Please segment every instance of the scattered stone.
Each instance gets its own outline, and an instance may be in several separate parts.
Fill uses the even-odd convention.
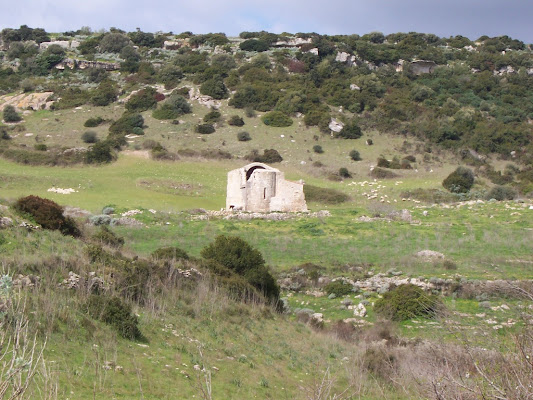
[[[7,217],[0,217],[0,229],[5,228],[7,228],[13,226],[13,221],[11,218]]]
[[[444,254],[441,253],[436,251],[430,250],[423,250],[416,253],[416,256],[428,260],[443,259],[445,258]]]
[[[366,306],[361,303],[360,302],[354,310],[354,316],[361,318],[365,317],[367,314]]]

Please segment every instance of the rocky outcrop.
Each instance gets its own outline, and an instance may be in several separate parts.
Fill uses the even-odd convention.
[[[289,38],[285,40],[281,40],[276,42],[273,46],[276,47],[300,47],[305,44],[309,44],[312,43],[312,38],[305,39],[303,38],[296,37],[294,38]]]
[[[334,132],[338,133],[343,129],[344,125],[343,123],[333,118],[332,118],[329,124],[329,129]]]
[[[435,69],[437,65],[435,62],[431,61],[419,60],[415,60],[417,61],[412,61],[409,65],[410,70],[416,75],[418,75],[432,73],[434,69]]]
[[[192,88],[189,92],[189,96],[190,100],[195,101],[197,101],[199,104],[212,109],[219,109],[221,105],[220,101],[216,100],[209,96],[201,94],[198,89],[194,88]]]
[[[22,93],[17,95],[11,96],[0,96],[0,111],[4,109],[5,106],[10,105],[14,107],[19,112],[30,109],[33,110],[49,109],[51,104],[54,102],[47,100],[54,92],[43,92],[41,93]]]
[[[56,65],[55,68],[60,70],[69,69],[73,69],[77,68],[82,70],[90,68],[101,69],[108,71],[112,71],[117,70],[121,67],[119,63],[97,61],[79,60],[68,58],[61,62]]]
[[[39,45],[40,50],[45,50],[49,47],[53,45],[56,45],[61,47],[65,49],[74,49],[78,47],[79,47],[80,43],[79,41],[73,40],[71,41],[57,41],[43,42],[39,44]]]
[[[356,57],[346,52],[338,52],[336,56],[335,61],[343,63],[345,63],[350,66],[354,65],[356,62]]]
[[[188,38],[184,39],[180,39],[164,41],[163,48],[167,50],[175,50],[184,47],[190,47],[189,40]]]

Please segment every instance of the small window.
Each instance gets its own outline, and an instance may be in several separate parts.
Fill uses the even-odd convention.
[[[266,199],[266,188],[264,188],[264,199]]]

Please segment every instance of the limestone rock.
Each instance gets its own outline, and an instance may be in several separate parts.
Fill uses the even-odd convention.
[[[13,221],[11,218],[7,217],[0,217],[0,229],[9,227],[13,226]]]
[[[422,250],[418,252],[417,251],[416,256],[428,260],[444,259],[445,255],[439,252],[430,250]]]
[[[359,303],[354,310],[354,316],[362,318],[366,316],[367,315],[367,311],[365,306],[361,303]]]
[[[329,124],[329,129],[333,131],[334,132],[338,133],[343,129],[344,125],[342,122],[335,120],[337,119],[332,118]]]

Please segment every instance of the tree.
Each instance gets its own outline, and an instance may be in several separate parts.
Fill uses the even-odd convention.
[[[346,123],[342,129],[336,136],[341,137],[347,139],[357,139],[361,137],[362,133],[361,129],[354,120],[352,120],[347,123]]]
[[[215,77],[217,78],[210,79],[206,81],[201,85],[200,90],[202,94],[210,96],[218,100],[226,98],[229,96],[228,90],[225,85],[221,77]]]
[[[130,39],[126,36],[120,33],[107,33],[102,39],[99,44],[100,50],[103,52],[120,53],[123,48],[131,44]]]
[[[3,114],[3,118],[5,122],[18,122],[22,120],[22,117],[18,114],[13,106],[9,105],[8,105],[4,107]]]

